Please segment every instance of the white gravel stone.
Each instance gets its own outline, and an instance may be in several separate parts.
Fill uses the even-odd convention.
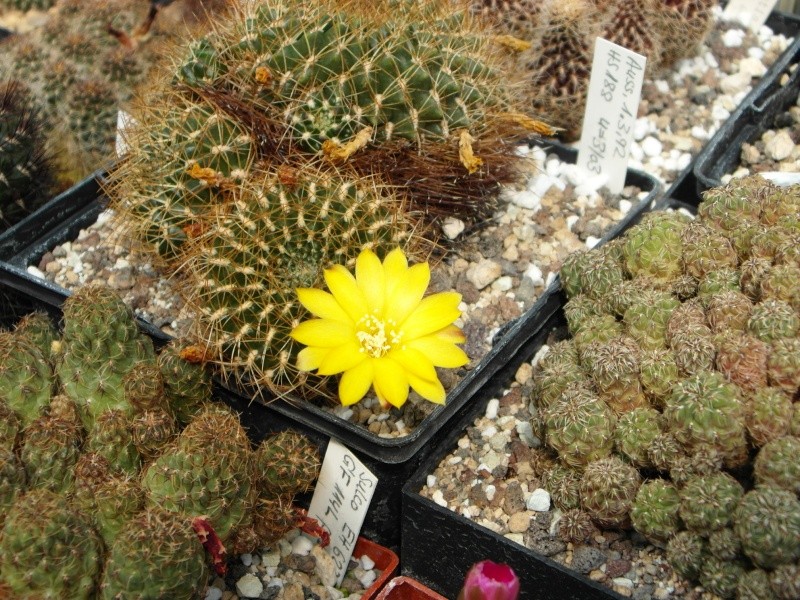
[[[28,266],[26,269],[27,273],[33,276],[38,278],[45,279],[45,275],[41,270],[34,266]]]
[[[499,399],[490,399],[487,405],[485,413],[485,417],[488,419],[493,420],[497,418],[498,411],[499,407]]]
[[[517,423],[515,428],[521,441],[529,447],[538,447],[541,442],[534,436],[531,423],[527,421],[521,421]]]
[[[739,72],[744,73],[752,77],[761,77],[766,73],[767,69],[760,59],[753,57],[747,57],[739,61]]]
[[[314,546],[313,542],[308,538],[302,535],[295,538],[292,542],[292,553],[300,555],[305,556],[309,554]]]
[[[633,206],[631,202],[627,200],[624,199],[619,201],[619,209],[623,214],[627,214]]]
[[[369,557],[368,555],[364,554],[359,559],[360,564],[363,569],[367,570],[371,570],[375,568],[375,564],[374,560]]]
[[[722,92],[728,94],[735,94],[744,90],[750,86],[751,80],[751,76],[744,72],[738,72],[722,78],[719,84]]]
[[[494,281],[491,285],[492,289],[501,292],[505,292],[511,290],[513,287],[513,279],[509,276],[502,276]]]
[[[530,210],[534,210],[540,207],[542,194],[537,193],[526,189],[527,190],[515,190],[508,193],[508,197],[511,202],[516,205]],[[550,189],[548,185],[546,189]]]
[[[273,548],[261,553],[261,557],[263,565],[268,568],[273,567],[278,567],[280,563],[281,553],[277,548]]]
[[[447,217],[443,220],[442,229],[445,236],[449,239],[454,240],[465,230],[465,223],[461,220],[454,217]]]
[[[218,588],[214,587],[209,587],[206,592],[205,597],[204,595],[204,600],[221,600],[223,596],[223,591]]]
[[[245,566],[249,566],[254,563],[253,562],[253,555],[249,553],[245,553],[240,555],[240,559],[243,565]]]
[[[779,130],[770,140],[765,143],[765,153],[774,160],[779,161],[789,157],[792,153],[795,147],[795,145],[787,131],[783,130]]]
[[[426,478],[426,483],[427,487],[432,488],[436,485],[437,479],[435,475],[429,474]]]
[[[598,238],[594,236],[588,236],[585,242],[586,247],[590,249],[594,248],[601,240],[601,238]]]
[[[431,497],[434,503],[438,505],[443,507],[447,507],[447,503],[443,496],[442,490],[437,489],[433,493]]]
[[[548,491],[542,488],[538,488],[532,492],[526,503],[526,509],[539,512],[547,512],[550,508],[551,499]]]
[[[258,598],[264,590],[263,582],[256,576],[250,573],[247,573],[236,582],[236,590],[238,595],[250,598]]]
[[[316,561],[314,570],[324,586],[332,586],[336,584],[336,567],[333,559],[330,554],[318,545],[314,545],[311,550],[311,554]]]
[[[482,259],[480,262],[469,267],[466,274],[467,280],[471,282],[478,290],[485,288],[498,278],[502,272],[501,266],[497,263],[488,259]]]
[[[377,577],[375,571],[371,570],[366,570],[358,574],[358,581],[363,585],[365,589],[372,585]]]
[[[487,500],[490,502],[492,501],[496,493],[496,486],[492,484],[488,485],[487,484],[485,491]]]
[[[712,113],[711,115],[713,119],[720,122],[726,120],[730,116],[730,112],[722,106],[716,103],[712,108]]]
[[[625,588],[633,589],[634,585],[631,579],[624,577],[617,577],[612,580],[614,585]]]
[[[741,47],[744,39],[745,33],[742,29],[730,29],[722,35],[722,41],[725,46],[730,48],[733,47]]]
[[[652,136],[648,136],[642,140],[641,145],[643,151],[645,155],[649,157],[653,157],[661,154],[663,150],[663,144],[656,138]]]

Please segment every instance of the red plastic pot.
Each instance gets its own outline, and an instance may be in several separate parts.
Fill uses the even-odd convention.
[[[398,576],[388,582],[377,596],[375,600],[447,600],[446,598],[415,579],[405,576]]]
[[[380,592],[395,575],[399,567],[399,559],[396,553],[385,547],[362,537],[359,537],[353,551],[353,558],[359,558],[366,554],[375,564],[376,568],[380,569],[381,573],[369,588],[365,590],[361,597],[364,600],[371,600],[375,598],[380,598]]]

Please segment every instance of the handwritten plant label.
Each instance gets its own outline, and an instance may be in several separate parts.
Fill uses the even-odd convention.
[[[316,519],[330,534],[330,545],[326,548],[333,559],[337,572],[337,585],[341,584],[343,579],[378,480],[346,447],[332,438],[328,445],[314,492],[307,514]]]
[[[607,177],[606,187],[613,193],[620,193],[624,186],[629,151],[639,104],[646,62],[646,57],[599,37],[596,41],[577,161],[578,165],[593,175],[603,175]]]
[[[725,20],[738,22],[747,27],[753,31],[757,31],[766,21],[778,0],[730,0],[724,9],[722,17]]]

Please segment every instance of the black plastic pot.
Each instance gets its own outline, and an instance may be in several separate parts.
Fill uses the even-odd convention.
[[[517,359],[505,368],[473,398],[468,407],[448,427],[436,448],[421,465],[402,490],[401,573],[417,579],[446,597],[453,598],[458,594],[461,582],[452,577],[451,573],[466,572],[474,563],[487,558],[510,565],[520,578],[520,598],[524,600],[622,600],[623,596],[558,563],[420,495],[428,475],[433,474],[443,459],[456,449],[458,440],[463,437],[479,415],[483,415],[490,400],[501,396],[513,380],[516,370],[521,363],[529,360],[545,345],[569,336],[563,308],[567,300],[557,281],[540,300],[537,316],[527,321],[528,337],[520,349]],[[696,212],[696,205],[664,198],[654,210],[669,208]]]
[[[407,436],[400,438],[383,438],[353,423],[344,420],[318,406],[299,399],[273,400],[267,395],[231,388],[233,392],[248,398],[255,398],[266,404],[262,418],[290,421],[324,439],[336,438],[352,450],[380,480],[362,531],[365,536],[387,546],[398,546],[400,539],[400,490],[411,474],[428,454],[439,433],[501,369],[514,363],[516,354],[531,334],[530,325],[545,301],[544,296],[524,315],[501,330],[491,351],[450,391],[446,404],[427,417]],[[38,264],[43,254],[57,245],[75,238],[80,230],[93,223],[104,207],[98,180],[103,174],[98,173],[55,199],[0,237],[0,259],[9,263],[0,276],[25,293],[51,304],[59,305],[69,292],[58,286],[35,277],[25,272],[26,266]],[[656,179],[642,172],[629,170],[625,183],[649,192],[647,198],[631,209],[623,221],[617,224],[607,237],[615,236],[643,212],[649,210],[658,198],[661,187]],[[577,151],[554,142],[545,145],[567,162],[576,162]]]
[[[698,155],[694,163],[693,172],[696,182],[696,195],[699,199],[705,191],[720,185],[723,176],[734,171],[740,162],[742,144],[752,142],[760,137],[764,131],[772,127],[776,116],[784,112],[797,100],[800,85],[800,17],[785,15],[785,22],[795,24],[794,30],[790,35],[796,36],[793,42],[771,67],[723,125],[708,142]]]

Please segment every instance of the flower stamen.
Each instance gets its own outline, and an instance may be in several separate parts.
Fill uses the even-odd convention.
[[[392,319],[385,322],[374,315],[366,315],[358,321],[356,335],[361,345],[360,351],[367,354],[373,358],[379,358],[385,355],[401,342],[402,336],[402,332],[397,332],[394,328],[396,325]],[[389,329],[387,333],[387,324]]]

